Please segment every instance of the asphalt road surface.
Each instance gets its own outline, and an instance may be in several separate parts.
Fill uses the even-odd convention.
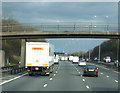
[[[2,89],[2,91],[118,91],[118,73],[115,72],[110,70],[103,67],[99,67],[98,77],[86,77],[82,76],[83,72],[83,68],[78,66],[77,64],[72,64],[72,62],[66,61],[61,61],[59,65],[55,64],[54,68],[54,72],[49,75],[51,76],[43,76],[39,75],[33,76],[29,76],[28,74],[24,73],[24,75],[19,76],[14,79],[11,80],[2,84],[1,83]]]

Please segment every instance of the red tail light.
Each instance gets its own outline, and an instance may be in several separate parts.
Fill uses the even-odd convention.
[[[53,70],[53,68],[50,69]]]
[[[98,69],[95,70],[98,71]]]
[[[27,70],[27,72],[30,72],[30,70]]]
[[[48,72],[46,69],[45,72]]]
[[[84,70],[87,71],[87,69]]]

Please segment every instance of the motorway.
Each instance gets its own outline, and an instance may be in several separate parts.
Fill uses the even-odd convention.
[[[80,67],[76,64],[72,64],[72,62],[66,61],[60,61],[60,63],[58,65],[56,64],[55,63],[54,72],[49,75],[51,76],[42,76],[38,75],[34,76],[30,76],[26,73],[25,73],[22,75],[21,75],[1,84],[2,88],[2,91],[118,91],[118,73],[115,72],[107,68],[106,68],[99,66],[99,70],[98,77],[88,77],[82,76],[83,71],[82,68],[83,67]]]

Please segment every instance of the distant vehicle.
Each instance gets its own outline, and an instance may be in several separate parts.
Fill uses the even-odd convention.
[[[59,64],[59,56],[57,55],[55,56],[54,57],[54,64]]]
[[[94,61],[98,61],[98,58],[96,57],[95,56]]]
[[[92,65],[86,65],[83,72],[83,76],[94,76],[98,77],[98,68],[96,66]]]
[[[89,60],[87,57],[86,61],[88,62]]]
[[[78,63],[79,61],[79,57],[75,56],[73,58],[73,63]]]
[[[86,66],[86,64],[85,60],[81,60],[78,62],[78,66]]]
[[[64,61],[66,59],[63,57],[61,57],[61,61]]]
[[[54,46],[52,44],[45,42],[26,42],[26,65],[25,65],[27,69],[27,73],[28,72],[30,76],[35,74],[48,75],[51,73],[49,72],[53,72],[54,60]]]
[[[68,57],[64,57],[64,60],[67,61],[68,61]]]
[[[120,67],[120,63],[117,59],[116,61],[115,59],[114,64],[116,67]]]
[[[111,61],[111,59],[108,55],[105,59],[106,64],[107,63],[110,63]]]
[[[92,60],[87,58],[86,61],[87,62],[93,61]]]
[[[69,58],[69,61],[73,61],[73,56],[69,56],[68,60]]]

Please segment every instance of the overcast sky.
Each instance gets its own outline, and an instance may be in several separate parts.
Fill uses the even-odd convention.
[[[11,17],[15,19],[21,23],[37,23],[56,22],[78,22],[76,23],[85,22],[97,22],[108,23],[106,22],[113,23],[117,23],[118,21],[118,3],[116,2],[3,2],[2,5],[2,14],[3,18]],[[85,39],[73,40],[70,39],[58,40],[53,39],[48,41],[54,44],[56,49],[66,50],[64,51],[69,53],[73,52],[82,51],[86,51],[92,48],[106,40],[107,39],[101,40],[103,39]],[[96,17],[96,18],[94,17],[95,15]]]
[[[11,3],[7,2],[2,4],[2,12],[4,17],[5,17],[9,16],[14,18],[20,22],[25,23],[33,23],[50,22],[87,22],[95,22],[93,21],[102,22],[108,22],[106,21],[113,22],[117,22],[118,14],[118,3],[116,2],[106,2],[108,3],[102,2],[95,2],[97,3],[89,2],[54,2],[18,2]],[[97,16],[95,19],[94,16]],[[106,16],[109,16],[107,19]]]

